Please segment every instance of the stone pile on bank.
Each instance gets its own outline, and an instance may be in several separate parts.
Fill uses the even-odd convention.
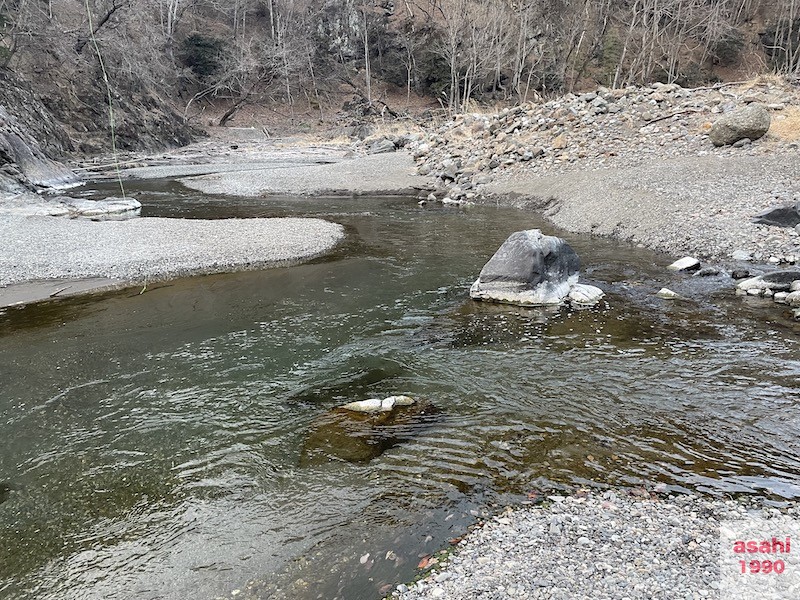
[[[523,170],[544,173],[640,165],[653,158],[684,157],[688,155],[759,153],[768,151],[744,138],[732,146],[715,147],[708,138],[713,122],[743,106],[762,105],[776,121],[786,118],[787,108],[800,104],[800,91],[795,86],[777,81],[747,88],[730,86],[706,89],[685,89],[673,83],[611,90],[600,86],[595,92],[565,95],[553,100],[527,103],[492,114],[462,114],[410,144],[420,174],[433,177],[436,182],[436,198],[460,201],[476,198],[484,185],[506,171]]]

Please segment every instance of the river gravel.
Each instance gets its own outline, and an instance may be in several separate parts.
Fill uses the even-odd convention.
[[[0,220],[0,286],[36,280],[55,279],[106,278],[128,282],[154,281],[196,274],[252,269],[310,259],[331,249],[344,238],[344,230],[341,225],[317,219],[287,218],[261,219],[192,220],[157,218],[137,218],[121,221],[99,221],[46,217],[21,217],[7,216]]]
[[[552,496],[542,508],[524,507],[507,511],[471,531],[456,547],[454,554],[427,577],[415,583],[399,585],[391,597],[401,600],[444,599],[455,600],[512,598],[565,600],[686,599],[729,599],[720,578],[720,521],[775,517],[780,514],[776,508],[749,508],[736,501],[707,499],[692,495],[678,495],[661,498],[635,497],[614,490],[565,497]],[[784,511],[794,518],[798,509],[794,506]]]

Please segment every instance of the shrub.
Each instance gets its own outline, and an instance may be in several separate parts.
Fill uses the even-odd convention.
[[[183,65],[190,68],[196,76],[202,79],[215,75],[221,70],[225,42],[219,39],[197,33],[193,33],[182,42],[180,56]]]

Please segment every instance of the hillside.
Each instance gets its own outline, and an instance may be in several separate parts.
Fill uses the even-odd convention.
[[[423,110],[457,113],[476,104],[518,104],[542,96],[603,86],[615,88],[658,81],[693,86],[776,71],[793,74],[798,68],[800,23],[791,0],[549,0],[545,1],[473,0],[237,0],[222,4],[207,0],[67,0],[37,4],[16,0],[0,1],[0,66],[9,85],[0,100],[20,122],[32,121],[22,103],[7,98],[32,93],[43,103],[35,109],[64,134],[47,136],[51,153],[76,152],[91,154],[112,149],[143,150],[186,144],[206,125],[254,124],[274,134],[338,126],[344,134],[358,134],[358,124],[377,116],[392,118]]]

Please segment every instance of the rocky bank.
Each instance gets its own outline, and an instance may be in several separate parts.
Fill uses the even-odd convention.
[[[461,114],[409,144],[420,174],[431,177],[435,190],[429,199],[452,203],[499,201],[538,209],[557,226],[573,231],[609,235],[674,254],[691,253],[719,261],[747,254],[755,261],[794,262],[800,254],[797,230],[752,224],[751,218],[765,208],[800,201],[800,184],[794,175],[800,167],[800,90],[794,81],[762,79],[750,83],[695,89],[663,84],[612,90],[602,87],[592,92],[530,103],[491,114]],[[709,136],[715,122],[746,106],[762,106],[772,119],[768,134],[757,140],[742,139],[733,145],[715,146]]]

